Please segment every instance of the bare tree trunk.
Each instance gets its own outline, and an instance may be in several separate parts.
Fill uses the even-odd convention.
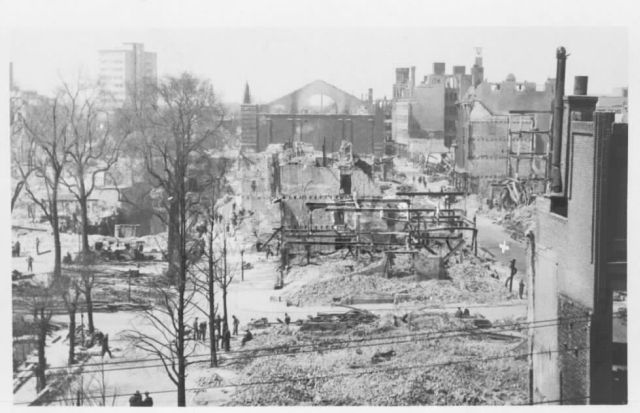
[[[72,303],[69,307],[69,349],[68,364],[71,365],[75,363],[75,347],[76,331],[75,333],[76,327],[76,305]]]
[[[82,255],[86,255],[90,252],[90,248],[88,238],[88,228],[89,224],[88,220],[87,201],[87,197],[85,191],[84,185],[85,184],[81,183],[80,188],[80,195],[79,200],[81,220],[81,227],[82,251]]]
[[[168,226],[167,256],[168,262],[168,269],[169,281],[173,284],[175,284],[179,269],[180,257],[180,231],[179,210],[177,202],[172,202],[169,209]]]
[[[227,257],[226,236],[226,232],[225,233],[223,244],[223,262],[224,266],[223,273],[223,284],[222,282],[223,289],[222,294],[223,292],[223,322],[224,320],[223,326],[228,326],[227,298],[227,288],[228,286],[227,281],[228,277],[227,268]],[[226,231],[227,228],[222,229]]]
[[[178,334],[177,347],[178,369],[178,406],[182,407],[186,405],[186,368],[185,345],[185,326],[184,322],[185,304],[185,294],[187,278],[187,253],[186,249],[187,231],[186,220],[187,216],[186,205],[185,177],[186,165],[182,166],[183,158],[180,144],[178,151],[178,164],[179,166],[177,175],[178,191],[177,190],[179,212],[178,221],[179,249],[177,249],[179,260],[179,274],[178,287],[179,291],[178,312]]]
[[[90,336],[93,336],[94,332],[93,310],[92,293],[92,287],[88,285],[85,289],[85,298],[87,309],[88,327]]]
[[[17,183],[15,188],[14,189],[11,201],[11,211],[13,211],[16,202],[19,197],[20,194],[24,185],[24,181],[22,181]]]
[[[60,234],[59,219],[57,201],[57,183],[53,189],[52,202],[50,208],[51,218],[50,216],[53,233],[54,241],[54,269],[53,271],[54,279],[58,279],[61,274],[61,245]]]
[[[45,311],[42,307],[34,313],[39,314],[37,322],[38,324],[37,352],[38,352],[38,364],[36,370],[37,383],[36,386],[38,392],[46,387],[46,356],[45,354],[47,333],[49,329],[48,323],[48,319],[45,315]]]
[[[217,361],[216,344],[217,344],[215,332],[215,317],[214,294],[215,264],[213,258],[213,239],[214,221],[213,210],[210,219],[210,227],[208,247],[208,290],[209,312],[209,324],[210,346],[210,367],[217,367]]]

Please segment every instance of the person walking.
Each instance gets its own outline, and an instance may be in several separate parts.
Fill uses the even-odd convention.
[[[154,406],[153,405],[153,399],[149,396],[149,392],[147,390],[145,393],[145,399],[142,401],[141,406],[150,407]]]
[[[199,338],[199,328],[198,317],[196,317],[193,324],[193,334],[194,340],[198,340]]]
[[[525,288],[524,278],[522,278],[520,279],[519,288],[519,298],[522,299],[523,299],[524,288]]]
[[[36,237],[35,241],[36,249],[36,253],[39,254],[39,251],[40,241],[38,237]]]
[[[224,327],[223,337],[224,345],[224,349],[226,352],[230,351],[230,345],[231,333],[229,329],[227,324],[225,324]]]
[[[206,341],[206,333],[207,323],[206,321],[202,321],[199,326],[200,330],[200,335],[199,333],[200,339],[200,340],[205,341]]]
[[[238,319],[235,315],[232,316],[233,322],[233,335],[236,336],[238,335],[239,320]]]
[[[138,407],[142,405],[142,397],[139,391],[137,389],[136,392],[129,398],[130,407]]]
[[[286,325],[289,325],[291,320],[289,315],[286,312],[285,315],[284,320]]]
[[[30,254],[27,258],[28,269],[26,270],[29,272],[33,272],[33,262],[34,260],[32,256]]]
[[[102,350],[101,355],[103,358],[107,352],[112,359],[113,357],[109,347],[109,335],[107,334],[106,333],[102,341]]]
[[[218,315],[216,318],[215,323],[216,334],[219,336],[221,336],[221,330],[222,320],[219,314]]]
[[[15,250],[17,258],[18,257],[20,257],[21,245],[19,241],[16,241],[15,246]]]
[[[509,292],[512,292],[512,288],[513,280],[514,277],[517,272],[517,270],[515,266],[516,260],[512,258],[510,265],[510,275],[507,279],[505,283],[505,287],[509,286]]]

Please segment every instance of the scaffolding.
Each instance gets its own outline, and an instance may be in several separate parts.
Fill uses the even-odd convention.
[[[416,254],[422,251],[433,257],[439,257],[443,265],[466,244],[477,256],[477,237],[478,231],[475,220],[467,219],[464,209],[452,208],[456,198],[462,196],[466,197],[466,192],[398,192],[395,198],[387,199],[375,197],[366,197],[358,198],[352,195],[344,195],[328,201],[309,201],[304,204],[309,212],[307,224],[295,226],[288,225],[285,220],[283,199],[277,200],[281,207],[281,225],[262,246],[268,248],[271,241],[278,240],[277,250],[280,254],[281,264],[275,288],[282,288],[284,273],[291,265],[290,256],[303,247],[306,257],[307,265],[311,264],[311,247],[342,249],[347,251],[345,258],[350,255],[356,259],[362,254],[384,253],[387,261],[396,254]],[[361,213],[379,212],[381,220],[387,223],[387,229],[363,229],[360,222]],[[415,197],[439,198],[444,200],[445,208],[420,208],[413,206]],[[334,225],[318,225],[313,222],[313,210],[320,210],[334,216]],[[345,214],[353,214],[352,226],[344,223]],[[444,254],[438,251],[442,246],[449,250]],[[388,269],[385,263],[385,274]]]
[[[507,163],[507,177],[522,180],[547,181],[548,177],[548,162],[550,154],[550,129],[540,130],[535,119],[541,115],[548,115],[551,119],[551,112],[511,112],[508,117],[508,140]],[[527,176],[521,176],[521,162],[529,162],[529,165]]]

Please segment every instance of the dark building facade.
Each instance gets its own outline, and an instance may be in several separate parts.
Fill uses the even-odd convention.
[[[291,143],[297,141],[311,144],[317,150],[325,149],[328,153],[338,151],[343,140],[350,141],[354,152],[364,154],[383,154],[385,139],[385,109],[382,102],[374,102],[371,88],[367,100],[362,100],[321,80],[317,80],[268,104],[260,105],[245,103],[241,106],[241,139],[243,151],[264,151],[269,144]]]
[[[567,404],[600,404],[627,403],[626,296],[627,260],[626,236],[627,216],[628,124],[616,122],[614,112],[596,112],[597,96],[565,96],[561,152],[562,193],[536,199],[536,231],[529,235],[529,322],[542,324],[544,320],[556,320],[530,329],[529,338],[531,370],[531,398],[534,403]]]

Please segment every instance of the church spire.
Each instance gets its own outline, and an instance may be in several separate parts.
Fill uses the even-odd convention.
[[[243,104],[251,104],[251,96],[249,88],[248,81],[245,85],[245,89],[244,93]]]

